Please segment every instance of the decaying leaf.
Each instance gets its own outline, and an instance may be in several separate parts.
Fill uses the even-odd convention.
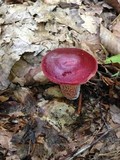
[[[120,1],[118,0],[105,0],[108,4],[112,6],[119,14],[120,12]]]
[[[27,6],[26,4],[18,5],[2,5],[0,8],[1,17],[4,17],[4,22],[1,22],[5,24],[5,25],[2,26],[2,38],[0,42],[1,46],[0,51],[0,89],[3,90],[8,86],[10,82],[9,83],[8,77],[10,73],[10,71],[15,62],[19,60],[21,55],[27,52],[28,54],[31,53],[37,54],[48,49],[47,47],[48,47],[52,48],[50,40],[49,42],[49,46],[47,43],[47,46],[43,40],[49,39],[48,38],[49,33],[46,37],[45,32],[42,37],[42,41],[42,43],[40,38],[43,32],[42,30],[40,34],[39,29],[41,29],[41,26],[37,27],[36,17],[30,15],[38,14],[38,18],[42,21],[40,22],[46,21],[45,12],[48,16],[50,12],[56,6],[48,6],[47,9],[44,5],[40,5],[43,3],[38,1],[32,6]],[[6,25],[6,24],[8,24],[10,25]]]
[[[31,65],[22,59],[20,59],[20,60],[16,62],[12,68],[10,73],[9,78],[13,83],[19,83],[22,87],[26,82],[25,75],[27,74],[32,67]]]
[[[120,124],[120,109],[114,105],[113,104],[110,108],[111,116],[114,123],[116,123]]]
[[[45,0],[43,1],[47,4],[53,4],[51,5],[56,4],[57,4],[61,1],[59,0]]]
[[[71,125],[73,122],[77,117],[77,115],[75,115],[75,109],[71,106],[67,105],[66,103],[57,101],[58,100],[54,100],[52,101],[46,105],[42,106],[43,102],[38,103],[38,107],[39,107],[43,114],[42,119],[47,121],[51,124],[56,128],[59,130],[66,131],[67,133],[67,126]]]
[[[33,78],[35,81],[40,83],[41,84],[45,84],[49,81],[42,71],[39,72],[33,76]]]
[[[80,5],[82,2],[82,0],[78,0],[80,1],[76,0],[72,1],[74,0],[45,0],[43,1],[47,4],[52,4],[50,5],[61,3],[69,3],[67,4],[71,3],[78,4]]]
[[[116,37],[120,38],[120,13],[115,19],[112,24],[112,29],[113,33]]]
[[[6,157],[6,160],[12,160],[10,159],[16,160],[20,160],[19,156],[17,155],[10,155]]]
[[[39,54],[44,55],[49,50],[60,47],[73,47],[75,42],[75,47],[80,47],[80,43],[90,43],[91,48],[95,49],[100,47],[99,42],[99,38],[96,34],[101,20],[99,17],[94,15],[97,13],[97,8],[92,7],[91,13],[87,11],[87,7],[84,6],[85,11],[80,9],[79,7],[75,8],[71,8],[63,9],[56,5],[49,5],[40,1],[36,1],[36,2],[28,4],[27,3],[10,5],[5,5],[5,4],[0,7],[1,19],[1,24],[5,24],[1,26],[2,38],[0,42],[1,46],[0,53],[0,76],[0,89],[3,90],[7,88],[10,83],[8,79],[12,66],[18,61],[20,60],[21,56],[25,53],[28,55],[32,53],[34,57]],[[18,75],[14,78],[14,82],[19,82],[19,84],[24,85],[26,80]],[[81,5],[83,1],[74,1],[74,4]],[[60,1],[60,2],[69,4],[73,3],[71,0],[69,1]],[[35,75],[34,80],[39,79],[39,75]],[[103,8],[98,6],[99,10],[99,15]],[[49,1],[50,3],[53,1]],[[70,31],[69,29],[70,26]]]
[[[100,43],[99,29],[101,22],[110,28],[113,34],[109,31],[107,29],[100,34],[101,36],[106,30],[115,37],[119,39],[119,22],[113,27],[109,26],[111,22],[116,16],[111,7],[105,4],[104,1],[76,0],[33,0],[29,1],[25,0],[25,3],[8,5],[8,3],[0,2],[0,32],[1,36],[0,43],[1,46],[0,51],[0,114],[0,157],[6,158],[6,160],[16,159],[29,159],[36,160],[57,159],[61,160],[66,159],[70,154],[70,159],[78,149],[84,149],[85,144],[90,147],[92,143],[92,148],[83,153],[78,159],[92,159],[100,159],[100,154],[103,151],[110,152],[109,148],[116,148],[115,145],[106,144],[111,137],[113,143],[117,140],[118,143],[120,139],[114,139],[109,134],[107,136],[95,145],[93,145],[96,139],[105,131],[107,126],[111,128],[113,132],[115,126],[120,124],[119,115],[119,110],[113,108],[119,106],[119,75],[113,76],[119,72],[119,64],[113,64],[103,65],[99,64],[97,75],[88,83],[81,87],[82,97],[74,101],[69,101],[62,97],[59,87],[54,86],[50,83],[46,84],[48,82],[40,68],[41,58],[50,50],[60,47],[75,47],[84,49],[95,56],[101,62],[104,56],[106,56],[101,49]],[[12,82],[9,88],[10,93],[3,90]],[[17,1],[22,2],[22,0],[9,0],[13,2]],[[120,133],[116,132],[117,137],[120,138]],[[79,112],[81,105],[82,107],[81,113]],[[102,44],[109,50],[104,43]],[[108,42],[111,41],[109,36]],[[13,143],[16,147],[14,150]],[[109,113],[109,108],[111,109]],[[11,135],[13,135],[11,140]]]
[[[60,98],[64,97],[62,94],[60,89],[59,86],[53,86],[55,87],[51,87],[45,90],[44,95],[45,96],[47,96],[50,97],[48,96],[53,97]]]
[[[18,3],[23,3],[25,1],[23,0],[5,0],[6,2],[10,4],[15,3],[15,4]]]
[[[12,146],[12,141],[11,143],[12,135],[11,133],[7,131],[7,132],[4,130],[0,130],[0,143],[1,147],[8,149],[10,149]]]
[[[31,56],[31,58],[30,57],[30,55],[28,60],[26,55],[25,54],[23,59],[22,57],[19,61],[16,62],[12,68],[10,73],[9,78],[13,83],[17,83],[21,85],[22,86],[35,83],[35,82],[39,82],[40,84],[48,82],[47,78],[46,78],[41,69],[41,67],[39,63],[39,59],[38,58],[34,58],[34,56]],[[30,59],[32,58],[32,60]],[[27,59],[24,59],[25,58]],[[35,60],[36,59],[38,60]]]
[[[8,100],[10,98],[5,96],[0,96],[0,102],[4,102]]]
[[[102,25],[101,24],[100,31],[100,36],[101,42],[110,53],[115,54],[119,54],[120,52],[120,39],[118,38],[106,28]]]
[[[14,94],[17,100],[22,103],[23,107],[23,109],[22,107],[23,112],[32,113],[34,113],[36,102],[34,96],[33,98],[33,94],[29,88],[21,87],[22,88],[18,88],[18,89],[14,91]]]
[[[55,14],[54,12],[55,19],[57,22],[65,25],[68,26],[79,33],[82,33],[84,30],[84,28],[82,28],[76,25],[75,21],[74,21],[71,19],[73,18],[68,15],[65,14],[67,13],[62,10],[58,10]]]
[[[102,19],[100,18],[89,15],[81,15],[82,20],[83,18],[84,23],[82,25],[84,28],[92,34],[97,34],[98,32],[98,28],[100,23]]]

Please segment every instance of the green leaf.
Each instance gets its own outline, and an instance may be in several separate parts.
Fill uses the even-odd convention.
[[[120,54],[117,54],[117,55],[107,58],[104,62],[106,63],[104,64],[115,63],[120,63]]]

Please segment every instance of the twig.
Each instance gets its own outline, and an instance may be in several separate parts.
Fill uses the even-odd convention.
[[[111,23],[112,26],[115,22],[117,20],[120,18],[120,13]]]
[[[101,105],[99,104],[100,109],[101,119],[103,122],[107,130],[111,129],[109,128],[111,127],[107,124],[106,120],[103,115]],[[105,116],[106,118],[107,116],[108,111]]]
[[[72,160],[79,155],[89,149],[99,141],[111,131],[111,129],[108,130],[104,133],[98,138],[90,144],[87,145],[80,149],[71,157],[66,159],[67,160]]]

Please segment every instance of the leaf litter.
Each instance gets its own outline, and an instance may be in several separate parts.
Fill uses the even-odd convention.
[[[0,159],[13,159],[17,160],[31,159],[35,160],[40,159],[44,160],[48,159],[53,160],[57,159],[62,160],[81,159],[79,160],[92,159],[97,160],[106,159],[111,159],[116,160],[120,158],[120,112],[119,108],[120,104],[120,65],[117,61],[107,64],[104,63],[107,58],[120,53],[119,48],[119,21],[118,8],[115,8],[115,5],[107,1],[108,4],[114,7],[114,9],[106,4],[104,1],[73,1],[62,1],[58,0],[52,1],[8,1],[1,3],[0,10],[0,31],[1,37],[0,42],[1,46],[0,53],[0,138]],[[97,75],[90,81],[81,87],[81,95],[78,100],[70,101],[63,97],[58,86],[48,81],[41,70],[40,63],[42,58],[48,51],[59,47],[76,47],[84,49],[97,58],[99,65]]]

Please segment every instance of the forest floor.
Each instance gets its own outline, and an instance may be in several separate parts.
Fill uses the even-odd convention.
[[[87,0],[71,1],[49,0],[41,1],[8,0],[0,2],[0,62],[0,160],[120,160],[120,55],[120,8],[119,1],[107,1],[109,5],[104,1],[100,1],[96,0],[92,1]],[[95,76],[88,82],[81,86],[80,97],[76,100],[67,100],[62,94],[58,85],[47,80],[42,71],[40,64],[43,56],[50,50],[63,47],[71,47],[82,48],[94,56],[98,62],[98,70]],[[107,57],[112,57],[111,60]],[[113,58],[113,56],[118,56]]]

